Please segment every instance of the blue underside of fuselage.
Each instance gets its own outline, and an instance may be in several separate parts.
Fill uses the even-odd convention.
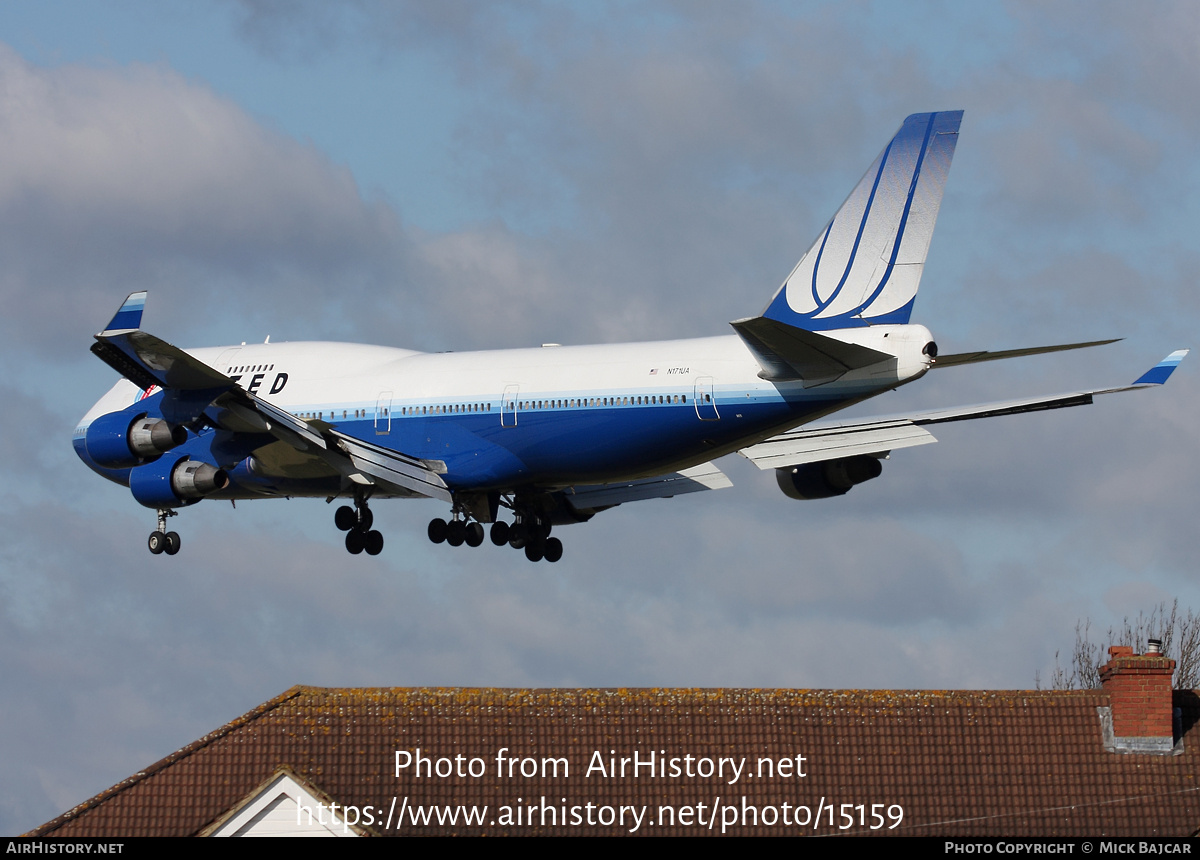
[[[687,461],[701,462],[728,452],[730,446],[740,447],[750,436],[799,423],[843,400],[806,398],[799,403],[780,400],[752,402],[718,401],[714,408],[701,406],[704,415],[720,414],[718,419],[700,420],[695,403],[520,410],[515,413],[515,426],[502,426],[498,403],[488,412],[402,416],[396,412],[378,424],[374,417],[327,422],[339,432],[414,457],[445,462],[446,472],[441,476],[452,490],[508,490],[548,484],[589,484],[666,472]],[[235,484],[219,496],[223,498],[264,495],[265,483],[239,485],[235,467],[258,449],[275,441],[272,437],[207,430],[165,455],[180,458],[187,456],[229,469]],[[81,435],[74,439],[76,453],[89,467],[109,479],[128,486],[130,469],[106,469],[92,462]],[[330,479],[314,479],[308,482],[291,479],[279,482],[279,490],[296,495],[329,493]],[[130,416],[144,412],[156,417],[161,414],[161,392],[128,408]]]

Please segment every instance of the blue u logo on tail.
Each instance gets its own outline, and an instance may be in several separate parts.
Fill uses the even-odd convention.
[[[957,139],[963,111],[911,114],[774,296],[763,316],[803,329],[817,331],[877,324],[905,324],[909,321]]]

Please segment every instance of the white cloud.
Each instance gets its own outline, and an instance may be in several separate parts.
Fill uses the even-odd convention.
[[[0,146],[7,155],[0,164],[0,240],[6,263],[0,286],[6,302],[8,335],[22,340],[36,330],[35,349],[50,337],[93,331],[126,292],[143,286],[168,295],[182,308],[267,305],[249,289],[256,280],[276,279],[268,295],[302,280],[302,306],[319,307],[324,297],[317,286],[340,280],[358,288],[365,259],[369,278],[380,280],[380,260],[392,262],[403,240],[394,214],[384,206],[364,203],[350,173],[313,149],[264,127],[227,99],[160,66],[36,68],[7,47],[0,52]],[[187,300],[200,291],[204,302]]]

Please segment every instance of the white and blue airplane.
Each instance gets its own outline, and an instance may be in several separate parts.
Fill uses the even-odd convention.
[[[201,500],[306,497],[347,500],[334,517],[350,553],[378,554],[384,545],[367,502],[385,498],[435,498],[450,507],[450,520],[432,519],[427,532],[434,543],[481,545],[488,523],[492,543],[522,549],[530,560],[558,561],[564,549],[551,527],[589,520],[597,512],[623,503],[730,486],[713,460],[737,451],[776,476],[781,490],[792,499],[827,499],[878,476],[890,451],[937,441],[926,428],[937,423],[1090,404],[1094,395],[1161,385],[1188,351],[1179,349],[1128,386],[840,423],[810,423],[923,376],[931,369],[1099,345],[1105,341],[940,356],[928,328],[909,322],[958,135],[962,111],[910,115],[759,316],[732,321],[734,334],[689,340],[431,354],[390,347],[325,342],[257,344],[182,350],[140,329],[146,292],[130,295],[90,349],[124,377],[85,415],[74,432],[74,450],[93,471],[129,487],[136,501],[157,511],[157,528],[149,537],[150,552],[176,554],[180,535],[167,529],[167,517]]]

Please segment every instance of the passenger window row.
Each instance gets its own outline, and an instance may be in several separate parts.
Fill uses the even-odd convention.
[[[686,395],[644,395],[616,397],[538,400],[520,401],[517,407],[520,411],[638,405],[660,405],[685,404],[689,401]],[[492,411],[492,404],[488,403],[410,407],[401,407],[401,415],[406,416],[452,414],[487,413]],[[324,420],[326,412],[298,412],[298,418]],[[354,409],[353,418],[366,418],[371,416],[367,409]],[[342,410],[342,419],[349,419],[351,410]],[[336,410],[328,412],[330,420],[337,420]],[[389,411],[386,407],[380,417],[388,417]],[[706,394],[705,401],[710,402],[712,397]]]

